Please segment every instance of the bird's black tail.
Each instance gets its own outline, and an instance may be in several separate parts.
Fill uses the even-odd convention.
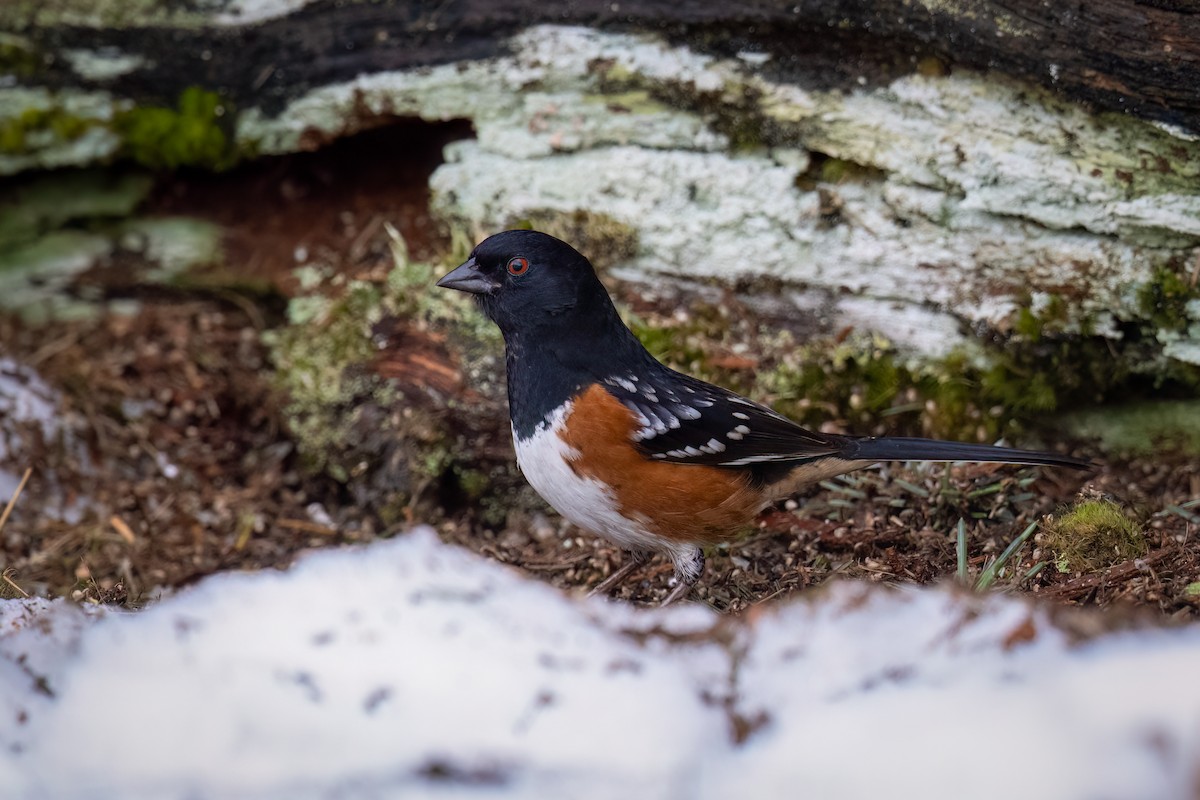
[[[911,460],[987,462],[1053,466],[1077,469],[1088,469],[1095,466],[1088,461],[1053,453],[976,444],[918,438],[896,437],[868,438],[853,438],[839,455],[847,459],[870,461],[907,461]]]

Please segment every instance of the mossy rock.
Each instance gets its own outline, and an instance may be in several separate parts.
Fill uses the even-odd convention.
[[[398,237],[393,239],[396,264],[383,282],[347,281],[334,272],[305,267],[299,276],[305,292],[289,303],[289,326],[266,334],[276,368],[276,383],[286,397],[285,419],[309,469],[330,475],[343,484],[354,501],[371,510],[386,524],[402,523],[418,507],[466,505],[487,523],[502,524],[509,505],[497,500],[521,484],[510,456],[502,363],[503,346],[495,327],[482,318],[469,299],[433,286],[438,276],[452,266],[410,262]]]
[[[1147,544],[1142,525],[1112,500],[1105,499],[1088,499],[1061,513],[1047,518],[1043,525],[1042,543],[1049,549],[1060,572],[1096,572],[1147,554]]]

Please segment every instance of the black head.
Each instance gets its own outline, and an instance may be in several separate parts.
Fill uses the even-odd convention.
[[[476,247],[467,261],[438,281],[437,286],[473,293],[487,316],[498,325],[506,337],[548,327],[577,329],[602,320],[606,323],[615,315],[606,291],[598,279],[590,262],[570,245],[544,233],[527,230],[510,230],[490,236]]]
[[[629,373],[633,368],[662,369],[623,323],[589,261],[571,246],[551,236],[534,231],[514,230],[495,234],[478,245],[466,262],[441,279],[437,285],[474,294],[486,315],[498,325],[505,338],[509,400],[512,423],[518,436],[528,436],[566,400],[594,381]]]

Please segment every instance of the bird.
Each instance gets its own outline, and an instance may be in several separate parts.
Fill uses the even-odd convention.
[[[624,322],[589,260],[568,243],[534,230],[508,230],[489,236],[476,246],[466,261],[437,281],[437,286],[473,294],[482,312],[498,327],[504,339],[508,404],[517,462],[528,483],[567,521],[616,545],[632,557],[592,592],[607,592],[652,555],[665,555],[675,570],[664,606],[686,596],[704,572],[704,547],[731,540],[747,529],[762,510],[819,481],[885,461],[964,461],[1088,468],[1089,462],[1055,453],[921,438],[843,435],[811,431],[768,407],[729,390],[666,367],[651,355]]]

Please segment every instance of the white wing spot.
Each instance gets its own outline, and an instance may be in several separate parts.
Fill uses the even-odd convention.
[[[645,413],[648,419],[649,425],[649,429],[658,434],[666,433],[668,429],[664,421],[652,412],[647,410]]]
[[[726,437],[732,440],[740,440],[744,437],[741,433],[736,430],[732,430],[726,433]]]
[[[741,412],[733,412],[732,416],[738,419],[745,420],[749,420],[750,418],[749,416]]]
[[[785,460],[788,460],[789,456],[782,454],[765,454],[763,455],[751,456],[722,463],[728,466],[741,466],[756,463]]]
[[[737,432],[744,435],[750,433],[751,429],[744,425],[738,425],[733,429]]]
[[[713,452],[723,452],[726,448],[725,444],[714,438],[709,440],[707,447]]]

